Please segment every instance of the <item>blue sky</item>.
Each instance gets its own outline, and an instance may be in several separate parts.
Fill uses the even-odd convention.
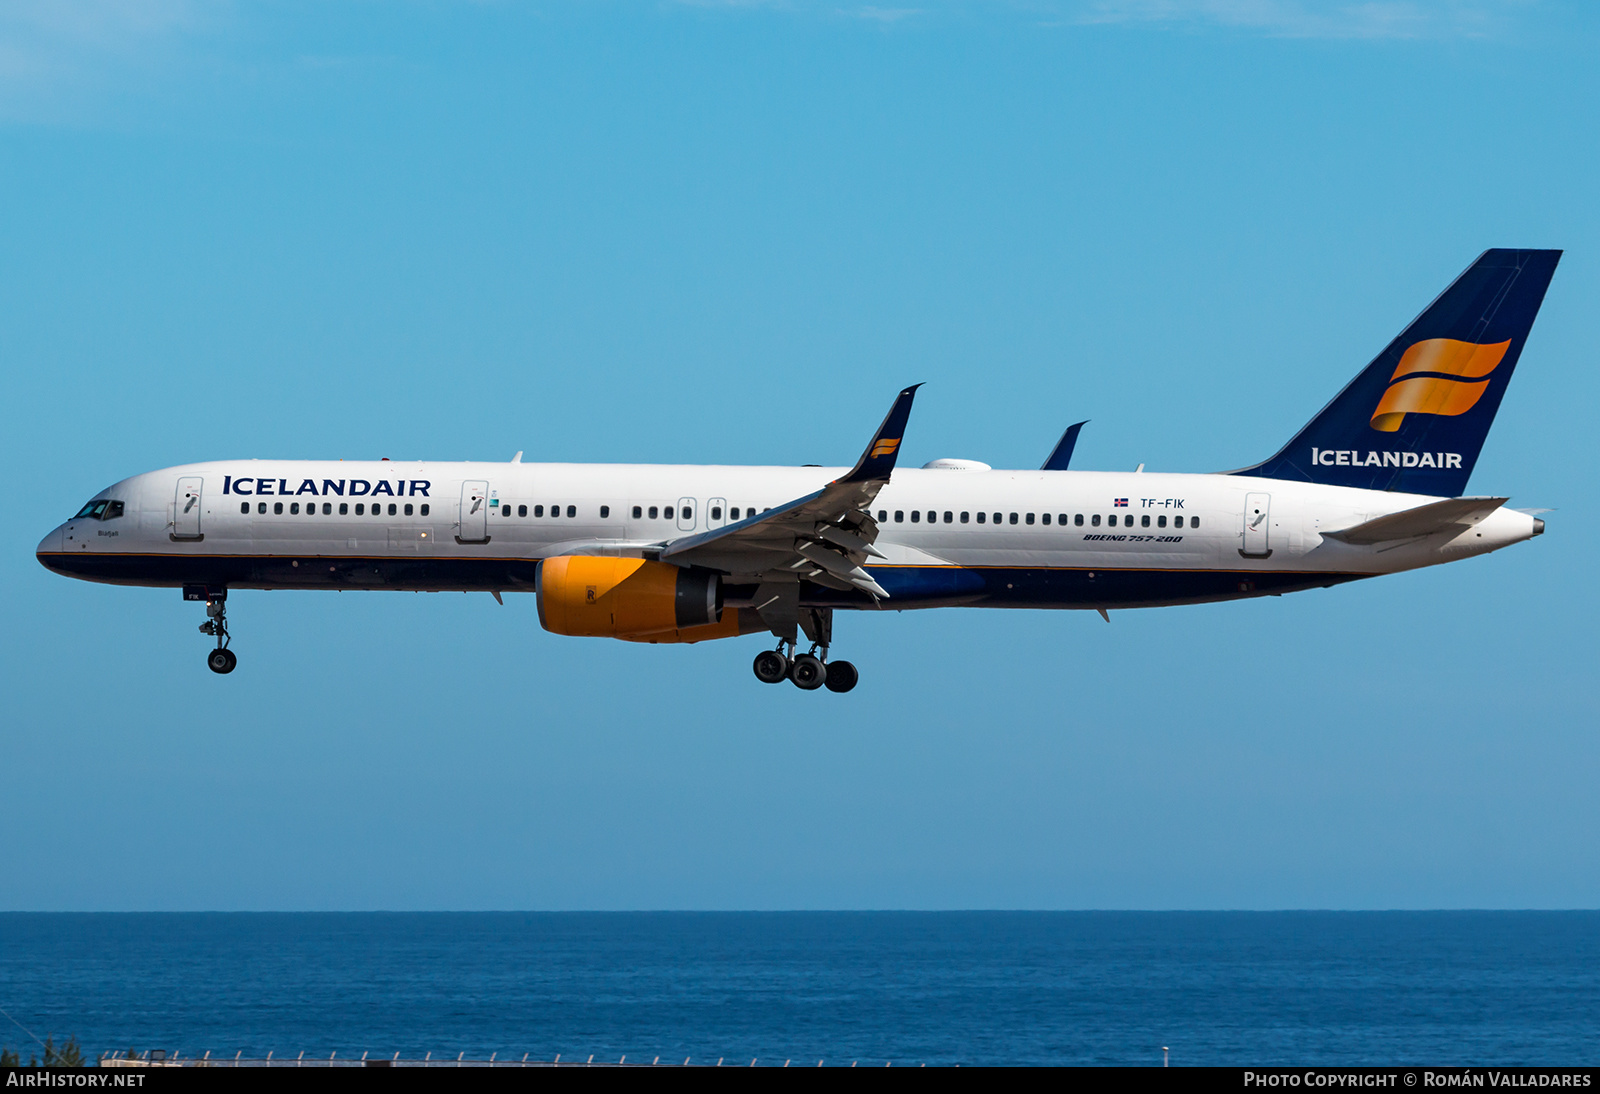
[[[0,826],[8,846],[0,908],[49,909],[1593,907],[1600,903],[1596,719],[1592,349],[1583,339],[1596,293],[1600,17],[1587,5],[1526,0],[1351,4],[1280,0],[932,4],[921,7],[743,3],[22,3],[0,13],[0,482],[15,541],[0,558]],[[192,460],[248,456],[787,463],[850,461],[900,386],[925,380],[902,455],[1036,467],[1067,423],[1088,417],[1077,466],[1210,472],[1268,456],[1486,246],[1568,248],[1470,489],[1555,509],[1545,537],[1481,560],[1276,600],[1112,614],[954,611],[841,618],[837,649],[864,672],[849,698],[760,686],[747,667],[761,639],[662,649],[542,633],[531,597],[243,592],[230,602],[239,672],[206,673],[199,611],[172,591],[105,588],[50,576],[31,557],[39,535],[120,476]]]

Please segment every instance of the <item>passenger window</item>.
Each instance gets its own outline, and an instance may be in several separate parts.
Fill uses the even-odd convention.
[[[674,518],[674,506],[664,506],[662,509],[663,518],[670,520]]]
[[[247,502],[245,503],[241,503],[241,514],[249,514],[249,503]]]
[[[518,516],[522,518],[526,518],[528,514],[528,507],[524,504],[518,506]]]
[[[323,515],[332,515],[332,503],[325,502],[323,505]]]
[[[960,522],[964,524],[969,523],[970,514],[969,511],[964,511],[960,513]]]
[[[349,509],[348,503],[341,502],[339,505],[339,516],[348,515]],[[424,512],[426,512],[426,507],[424,507]]]
[[[570,504],[567,508],[566,516],[569,518],[576,518],[576,506]]]
[[[985,524],[987,515],[984,511],[979,511],[976,516],[977,523],[981,524]]]
[[[1132,527],[1134,524],[1134,519],[1132,514],[1126,514],[1123,522],[1125,527]]]
[[[953,523],[953,513],[950,511],[945,511],[944,516],[944,523]]]
[[[422,503],[420,507],[420,515],[427,516],[430,514],[430,505],[427,503]]]
[[[267,503],[261,501],[258,505],[258,514],[265,514],[267,511]]]
[[[535,517],[543,518],[544,514],[544,505],[535,505],[533,511]]]
[[[1140,520],[1141,526],[1147,528],[1151,526],[1150,516],[1146,514],[1147,515],[1142,515]]]
[[[290,515],[297,515],[300,510],[299,502],[290,503]]]
[[[356,503],[355,508],[355,515],[361,516],[365,514],[364,503]]]
[[[739,507],[731,507],[729,513],[731,520],[735,521],[739,520],[741,511]]]
[[[1101,518],[1099,514],[1094,514],[1091,518],[1091,525],[1098,528],[1101,524]]]
[[[1084,525],[1084,518],[1082,514],[1076,514],[1074,517],[1074,526],[1081,527]]]
[[[404,506],[404,515],[409,516],[413,515],[413,505],[407,502]],[[510,514],[510,507],[505,505],[504,512],[508,517]]]
[[[1163,515],[1157,516],[1157,528],[1165,528],[1167,525],[1167,517]]]
[[[1035,522],[1035,514],[1030,512],[1025,515],[1025,523],[1032,526]]]
[[[1199,521],[1197,516],[1191,516],[1189,522],[1189,526],[1191,529],[1199,527]]]
[[[691,506],[681,506],[680,516],[683,521],[693,521],[693,511]]]
[[[1051,522],[1051,516],[1048,512],[1041,515],[1041,524],[1048,526]]]
[[[1002,523],[1003,517],[1001,513],[997,512],[993,514],[993,523],[998,524]]]
[[[920,520],[920,511],[914,510],[910,512],[910,518],[912,523],[918,523]]]
[[[879,510],[877,519],[879,523],[885,523],[888,519],[888,513],[884,510]]]
[[[904,518],[904,512],[897,510],[894,514],[894,520],[896,523],[903,522]]]
[[[283,502],[274,502],[273,509],[274,515],[282,515],[283,511]]]
[[[1015,525],[1018,523],[1018,514],[1013,511],[1010,515],[1009,520],[1010,524]]]
[[[659,510],[657,506],[651,506],[648,512],[649,519],[657,519]]]
[[[609,518],[610,508],[604,505],[599,508],[599,514],[602,519],[606,519]]]
[[[711,520],[722,520],[722,510],[720,506],[713,506],[711,510]]]

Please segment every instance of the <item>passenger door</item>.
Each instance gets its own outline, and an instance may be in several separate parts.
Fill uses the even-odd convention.
[[[174,519],[172,538],[176,540],[199,540],[203,539],[201,517],[203,498],[203,479],[199,477],[180,477],[176,489]]]
[[[1242,556],[1252,558],[1268,558],[1272,552],[1269,539],[1270,519],[1270,493],[1251,493],[1246,496],[1243,533],[1243,545],[1239,551]]]
[[[486,481],[467,481],[462,484],[459,526],[457,536],[458,543],[487,543],[490,539],[487,528],[488,502],[488,485]]]
[[[727,503],[725,498],[710,498],[707,503],[706,524],[708,529],[720,528],[726,524],[728,518],[727,513]]]
[[[677,509],[677,528],[681,531],[692,531],[696,525],[696,500],[692,498],[679,498]]]

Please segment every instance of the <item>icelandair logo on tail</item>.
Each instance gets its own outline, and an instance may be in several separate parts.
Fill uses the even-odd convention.
[[[900,438],[885,438],[879,440],[874,446],[869,455],[873,458],[894,455],[900,443]]]
[[[1418,341],[1405,351],[1370,421],[1372,429],[1391,433],[1399,430],[1408,413],[1455,416],[1466,413],[1478,402],[1489,383],[1488,377],[1502,360],[1510,345],[1510,340],[1496,344],[1478,344],[1444,338]]]

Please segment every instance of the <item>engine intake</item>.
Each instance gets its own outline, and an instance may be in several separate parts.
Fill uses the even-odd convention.
[[[723,611],[720,575],[641,559],[573,555],[546,559],[538,567],[536,589],[541,625],[550,632],[570,636],[598,636],[650,642],[691,642],[739,635],[738,611]]]

